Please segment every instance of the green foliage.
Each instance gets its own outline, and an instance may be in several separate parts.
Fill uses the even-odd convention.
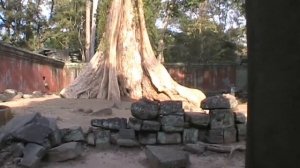
[[[79,50],[83,51],[84,41],[84,32],[85,0],[54,0],[54,8],[52,16],[49,21],[50,27],[47,32],[47,39],[44,46],[51,48],[62,49]]]

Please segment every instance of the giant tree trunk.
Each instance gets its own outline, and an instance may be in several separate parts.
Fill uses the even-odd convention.
[[[79,76],[73,81],[71,85],[61,91],[62,97],[69,98],[78,98],[82,97],[93,98],[98,98],[118,101],[123,95],[133,99],[139,99],[143,97],[154,100],[182,100],[186,106],[198,108],[205,96],[200,90],[187,88],[180,85],[172,79],[165,67],[157,60],[152,49],[145,25],[143,6],[142,0],[112,0],[106,26],[106,31],[97,51],[89,63]]]

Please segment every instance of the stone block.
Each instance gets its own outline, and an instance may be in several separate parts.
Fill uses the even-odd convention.
[[[221,94],[223,95],[219,95],[208,97],[205,99],[201,101],[201,108],[204,109],[228,109],[235,108],[238,104],[238,102],[234,95],[226,94]]]
[[[229,128],[224,128],[224,134],[223,132],[224,136],[224,143],[233,143],[237,141],[237,132],[235,127],[227,127]]]
[[[215,144],[223,144],[224,142],[224,132],[222,128],[218,128],[220,129],[214,129],[208,130],[206,140],[207,142]]]
[[[199,133],[198,129],[194,128],[190,128],[188,129],[184,129],[183,134],[183,138],[182,136],[183,142],[184,144],[191,143],[196,143],[198,140],[198,131]]]
[[[135,130],[133,129],[120,129],[119,132],[119,138],[124,139],[136,139]]]
[[[186,112],[185,115],[185,121],[190,123],[191,125],[195,127],[204,128],[208,127],[210,121],[210,117],[209,114],[197,112]]]
[[[197,143],[195,144],[185,144],[183,148],[183,150],[187,151],[194,154],[201,154],[205,152],[206,150],[206,146],[202,144]]]
[[[111,147],[110,141],[111,135],[110,131],[108,130],[101,130],[94,132],[95,136],[95,142],[96,148],[101,149],[107,149]]]
[[[39,168],[39,164],[40,164],[42,158],[44,157],[46,153],[46,149],[42,146],[37,144],[32,143],[28,143],[25,147],[23,153],[23,157],[20,163],[20,166],[28,168]]]
[[[95,127],[98,127],[106,129],[115,130],[119,130],[123,128],[127,128],[127,120],[126,118],[122,118],[114,117],[115,118],[101,119],[92,119],[91,121],[91,125]]]
[[[8,95],[4,94],[0,94],[0,102],[6,102],[10,100],[10,97]]]
[[[206,141],[207,137],[208,131],[207,129],[198,129],[198,141],[202,141],[202,142]]]
[[[143,120],[142,126],[141,129],[143,131],[158,131],[160,130],[160,126],[161,126],[160,122],[151,120]]]
[[[139,101],[132,103],[131,107],[131,111],[132,115],[133,116],[139,119],[146,120],[156,119],[158,116],[158,112],[159,106],[157,102],[145,100],[140,100],[142,101]]]
[[[162,130],[166,132],[181,132],[183,131],[184,123],[184,116],[174,115],[169,115],[165,116],[162,116],[160,121],[161,121],[162,126]]]
[[[211,110],[209,111],[210,119],[210,128],[212,129],[225,128],[229,127],[233,127],[235,123],[234,118],[234,113],[229,109],[214,109],[216,110]]]
[[[238,141],[242,141],[246,140],[247,134],[247,125],[245,124],[236,124],[237,131],[237,135]]]
[[[116,145],[117,145],[118,135],[119,137],[118,133],[111,133],[110,139],[110,143]]]
[[[83,151],[83,147],[81,143],[79,142],[68,142],[70,143],[65,143],[57,147],[50,149],[47,154],[48,156],[48,160],[54,162],[59,162],[74,159],[80,156]]]
[[[5,89],[3,93],[12,98],[13,97],[17,95],[17,91],[13,89]]]
[[[182,101],[161,101],[160,104],[159,114],[162,115],[184,115],[183,107],[182,105]]]
[[[67,128],[61,129],[62,137],[62,142],[66,143],[67,142],[81,142],[85,141],[84,134],[81,127],[74,127],[72,128]]]
[[[133,129],[137,131],[140,131],[142,126],[142,120],[136,118],[130,117],[128,123],[128,127]]]
[[[140,145],[137,140],[133,139],[117,139],[117,144],[122,147],[136,147],[140,146]]]
[[[166,147],[154,146],[146,146],[145,152],[146,156],[151,168],[179,168],[188,167],[190,161],[189,160],[189,156],[186,152],[177,150],[170,148]]]
[[[162,126],[162,131],[168,132],[172,133],[170,132],[182,132],[184,129],[184,127],[169,126],[167,124],[166,126]]]
[[[240,112],[236,112],[234,113],[235,115],[235,123],[239,124],[246,123],[247,122],[247,118],[245,114]]]
[[[182,142],[182,138],[180,133],[172,133],[158,132],[157,138],[157,142],[160,144],[180,144]]]
[[[88,145],[95,146],[96,146],[96,141],[95,143],[96,139],[94,132],[89,132],[86,137],[86,141]]]
[[[0,105],[0,127],[4,125],[10,120],[13,118],[13,115],[10,107],[2,105]]]
[[[157,133],[140,132],[139,132],[138,136],[138,140],[140,144],[147,145],[152,145],[157,143]]]

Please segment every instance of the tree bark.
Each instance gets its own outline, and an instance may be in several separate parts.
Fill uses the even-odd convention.
[[[85,30],[86,38],[85,43],[86,41],[85,48],[85,57],[83,61],[89,61],[90,59],[90,48],[91,36],[90,38],[91,32],[90,20],[91,14],[91,0],[86,0],[86,13]]]
[[[113,0],[110,9],[107,21],[105,34],[101,41],[100,45],[97,52],[79,76],[66,88],[61,91],[61,96],[68,98],[98,98],[119,101],[122,95],[134,99],[139,99],[145,97],[154,100],[181,100],[185,103],[186,107],[200,108],[200,102],[206,97],[200,90],[187,88],[180,85],[172,79],[165,67],[158,61],[152,49],[146,28],[142,0]]]
[[[90,56],[93,56],[95,52],[95,44],[96,36],[95,38],[96,34],[96,17],[98,4],[98,0],[93,0],[92,3],[92,18],[91,33],[90,51]]]

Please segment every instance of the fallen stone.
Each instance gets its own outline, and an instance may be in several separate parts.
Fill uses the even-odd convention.
[[[72,128],[67,128],[61,129],[62,138],[62,142],[66,143],[67,142],[81,142],[85,141],[84,134],[81,127],[74,127]]]
[[[118,133],[111,133],[110,138],[110,143],[116,145],[117,145],[118,135],[119,137]]]
[[[119,130],[123,128],[127,128],[127,119],[125,118],[120,118],[114,117],[116,118],[102,119],[92,119],[91,121],[91,125],[95,127],[100,127],[106,129],[115,130]]]
[[[43,145],[48,136],[53,132],[49,127],[47,123],[49,121],[45,118],[41,117],[34,122],[29,123],[26,125],[25,125],[12,133],[12,136],[17,139],[23,141],[32,143],[36,143],[42,145]]]
[[[143,120],[142,126],[141,129],[143,131],[158,131],[160,130],[160,126],[161,126],[160,122],[156,121],[148,120]]]
[[[185,118],[186,122],[188,122],[193,126],[201,128],[205,128],[208,127],[210,121],[210,117],[209,114],[197,112],[186,112],[185,114]]]
[[[147,159],[149,163],[152,168],[179,168],[188,167],[189,163],[189,156],[186,152],[182,151],[180,151],[170,148],[166,147],[154,146],[146,146],[145,152]]]
[[[90,115],[95,116],[109,116],[113,114],[113,112],[111,108],[106,108],[90,113]]]
[[[224,142],[224,132],[222,128],[218,128],[220,129],[214,129],[208,130],[206,138],[206,140],[208,143],[219,144],[223,144]]]
[[[7,134],[11,134],[25,126],[25,125],[29,123],[34,122],[39,118],[42,116],[38,113],[33,113],[31,114],[24,115],[20,116],[17,116],[13,118],[4,126],[3,131],[3,132]]]
[[[160,144],[180,144],[182,141],[181,134],[179,133],[172,133],[158,132],[157,138],[157,142]]]
[[[229,109],[214,109],[216,110],[211,110],[209,111],[210,119],[210,128],[212,129],[225,128],[229,127],[233,127],[235,123],[234,118],[234,113]]]
[[[201,108],[204,109],[229,109],[234,108],[238,105],[238,101],[237,100],[233,95],[227,94],[224,94],[215,96],[209,97],[205,98],[207,99],[202,100],[201,104]]]
[[[23,94],[23,98],[26,99],[34,98],[33,97],[33,95],[29,94]]]
[[[182,101],[161,101],[160,104],[159,114],[162,115],[171,115],[169,114],[176,115],[184,115],[184,113],[182,105]]]
[[[128,123],[128,127],[133,129],[137,131],[140,131],[142,126],[142,120],[136,118],[130,117]]]
[[[40,91],[33,91],[32,94],[33,99],[34,98],[38,98],[43,97],[43,93]]]
[[[147,145],[153,145],[157,143],[157,133],[140,132],[139,132],[138,136],[138,140],[140,144]]]
[[[17,95],[16,95],[11,99],[13,100],[17,100],[22,98],[23,97],[23,93],[22,92],[18,92]]]
[[[159,106],[157,102],[145,100],[140,100],[142,101],[139,101],[132,103],[131,107],[131,111],[132,115],[133,116],[139,119],[145,120],[149,120],[154,119],[158,117],[158,112]]]
[[[184,144],[191,143],[196,143],[198,140],[198,131],[199,133],[198,129],[192,128],[188,128],[190,129],[184,129],[183,134],[183,142]]]
[[[13,89],[6,89],[6,91],[5,89],[3,93],[7,95],[12,98],[13,97],[17,95],[17,91]]]
[[[23,157],[20,163],[20,166],[28,168],[39,168],[39,163],[40,165],[41,160],[45,155],[46,154],[46,150],[43,146],[36,144],[32,143],[28,143],[25,147],[24,151],[23,152]]]
[[[102,149],[102,150],[110,148],[111,146],[110,142],[111,134],[109,130],[101,130],[94,132],[95,136],[95,144],[97,149]]]
[[[206,150],[206,146],[204,145],[202,145],[198,143],[194,144],[185,144],[183,148],[183,150],[187,151],[194,154],[201,154],[205,152]]]
[[[240,112],[236,112],[234,113],[235,115],[235,122],[238,124],[246,123],[247,122],[247,118],[245,114]]]
[[[236,127],[227,127],[229,128],[224,128],[224,134],[223,132],[224,136],[224,141],[225,145],[227,143],[233,143],[237,141],[237,132],[235,128]]]
[[[52,133],[50,133],[49,138],[51,146],[51,147],[55,147],[60,145],[62,142],[62,134],[57,125],[57,119],[52,118],[48,118],[49,122],[49,127],[52,131]]]
[[[238,141],[245,141],[247,137],[247,125],[245,124],[236,124],[237,131],[237,135]]]
[[[5,102],[9,101],[10,97],[5,94],[0,94],[0,102]]]
[[[21,157],[23,154],[23,150],[24,152],[25,147],[23,143],[16,143],[11,145],[12,156],[15,157]]]
[[[80,156],[83,151],[83,148],[81,143],[79,142],[68,142],[70,143],[66,143],[54,148],[50,149],[47,154],[48,157],[47,157],[49,161],[56,162],[60,162],[68,160],[74,159]]]

